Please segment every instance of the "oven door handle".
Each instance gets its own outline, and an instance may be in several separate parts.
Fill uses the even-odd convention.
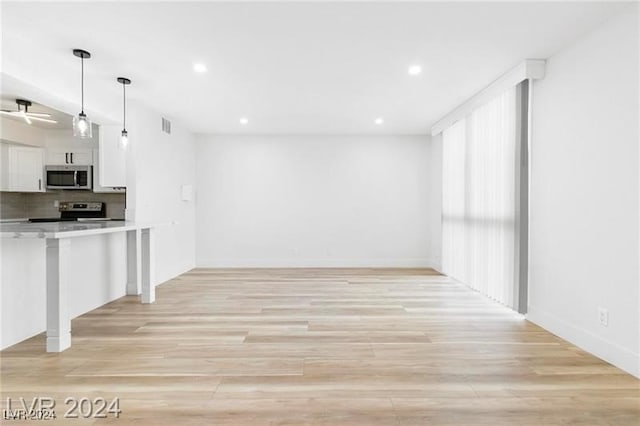
[[[76,171],[78,170],[74,171],[74,186],[78,186],[78,171]]]

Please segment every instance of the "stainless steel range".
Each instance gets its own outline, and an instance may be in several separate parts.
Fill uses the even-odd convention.
[[[110,220],[106,218],[106,204],[103,202],[66,202],[66,201],[59,204],[60,217],[54,218],[30,218],[29,222],[56,222],[67,221],[90,220]]]

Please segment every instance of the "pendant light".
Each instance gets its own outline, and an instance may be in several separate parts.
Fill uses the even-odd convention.
[[[120,146],[122,149],[126,149],[128,145],[129,140],[128,139],[128,133],[126,129],[126,86],[131,84],[131,80],[127,78],[123,77],[117,77],[117,81],[122,84],[123,88],[123,129],[121,133],[120,142]]]
[[[84,112],[84,59],[87,59],[91,57],[90,53],[81,49],[74,49],[73,54],[81,59],[81,101],[82,99],[81,111],[77,116],[73,117],[73,136],[81,138],[92,138],[92,125],[91,121]]]

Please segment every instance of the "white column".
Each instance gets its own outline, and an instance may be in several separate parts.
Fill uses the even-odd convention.
[[[70,239],[58,239],[48,238],[46,241],[46,275],[47,311],[47,331],[46,348],[47,352],[61,352],[71,346],[71,323],[68,310],[68,296],[67,292],[70,272],[70,264],[69,260],[70,250]]]
[[[143,228],[141,231],[141,271],[142,293],[142,303],[153,303],[155,300],[155,247],[153,230],[150,228]]]
[[[127,251],[127,276],[126,295],[137,295],[141,294],[141,237],[139,229],[126,231]]]

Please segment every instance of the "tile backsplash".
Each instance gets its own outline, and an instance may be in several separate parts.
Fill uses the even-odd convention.
[[[100,201],[106,203],[106,211],[107,217],[118,219],[123,219],[126,200],[126,193],[95,193],[87,191],[52,191],[43,193],[32,193],[0,192],[0,219],[32,218],[37,217],[58,217],[60,214],[57,207],[53,206],[55,201]]]
[[[0,219],[5,219],[22,218],[26,217],[26,208],[24,200],[24,193],[10,192],[0,192]]]

